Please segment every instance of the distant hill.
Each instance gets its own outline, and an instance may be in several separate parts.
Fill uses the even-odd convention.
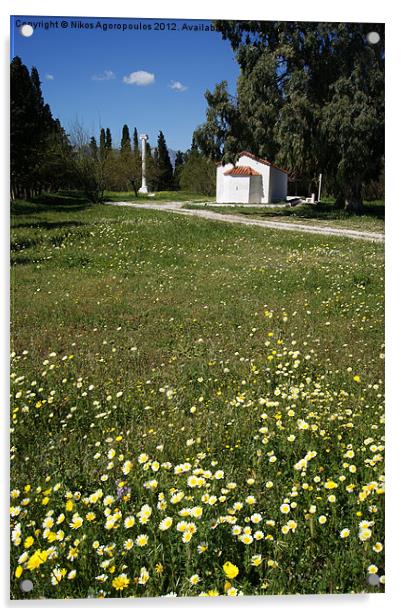
[[[173,166],[174,167],[175,167],[175,163],[177,152],[169,148],[168,147],[168,151],[171,163]]]
[[[175,162],[177,153],[178,152],[174,150],[169,148],[168,147],[168,151],[171,163],[174,168],[175,166]],[[151,148],[152,155],[153,155],[156,148],[152,147]]]
[[[175,167],[175,162],[177,153],[178,152],[169,148],[168,147],[168,152],[172,166]],[[152,154],[155,152],[153,151],[157,148],[151,148]]]

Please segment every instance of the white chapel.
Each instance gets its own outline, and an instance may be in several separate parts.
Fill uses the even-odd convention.
[[[219,163],[217,167],[216,198],[216,203],[245,203],[249,204],[272,203],[287,200],[288,173],[271,162],[243,150],[239,155],[236,165]]]

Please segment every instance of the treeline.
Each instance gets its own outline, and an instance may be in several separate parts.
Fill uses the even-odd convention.
[[[59,121],[53,118],[50,108],[44,101],[38,71],[34,67],[30,72],[18,56],[11,62],[11,197],[28,199],[43,192],[54,192],[61,189],[81,190],[92,203],[102,201],[105,191],[132,191],[136,194],[141,184],[142,170],[142,158],[136,126],[131,136],[127,123],[122,127],[121,140],[117,145],[113,144],[110,128],[101,128],[98,136],[90,137],[77,122],[67,135]],[[183,190],[212,195],[215,190],[215,165],[194,146],[186,152],[177,152],[174,167],[171,162],[164,134],[160,130],[156,147],[152,149],[146,141],[146,178],[149,191]]]
[[[67,186],[74,180],[70,174],[70,168],[65,166],[65,161],[69,159],[72,153],[72,149],[67,136],[59,121],[53,118],[50,108],[43,99],[38,71],[33,67],[30,73],[19,57],[15,57],[11,63],[10,74],[11,78],[10,127],[11,154],[10,159],[10,185],[12,198],[29,198],[40,193],[45,190],[56,190]]]
[[[361,211],[363,197],[384,195],[383,171],[384,167],[384,24],[297,22],[217,21],[213,23],[224,39],[230,42],[240,69],[236,92],[231,96],[224,80],[205,94],[207,104],[206,121],[194,132],[194,141],[200,152],[214,160],[234,161],[239,151],[246,150],[271,160],[289,170],[291,179],[300,190],[312,190],[319,173],[323,173],[325,192],[336,196],[338,204],[354,211]],[[380,36],[374,44],[368,35],[373,32]]]
[[[151,192],[184,190],[190,192],[211,195],[215,193],[216,173],[215,164],[207,157],[201,154],[194,145],[186,152],[176,151],[174,167],[171,161],[164,134],[160,130],[156,147],[152,149],[147,140],[145,145],[146,173],[147,188]],[[122,128],[121,139],[118,147],[113,147],[111,135],[109,128],[101,129],[98,139],[94,136],[90,137],[89,146],[91,162],[97,170],[97,175],[100,192],[96,200],[101,200],[105,191],[134,191],[136,196],[141,185],[142,175],[142,154],[139,144],[140,143],[136,126],[131,137],[128,125],[124,124]]]

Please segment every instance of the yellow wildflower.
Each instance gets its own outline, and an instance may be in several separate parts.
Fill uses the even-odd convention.
[[[223,569],[225,574],[227,578],[232,579],[233,579],[238,575],[239,571],[238,567],[229,561],[228,561],[223,565]]]

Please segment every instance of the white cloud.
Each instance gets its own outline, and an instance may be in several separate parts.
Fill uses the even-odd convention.
[[[55,80],[54,79],[54,75],[50,74],[45,74],[45,79],[49,81]]]
[[[155,75],[146,71],[141,70],[139,71],[133,72],[128,75],[123,77],[123,83],[130,85],[147,86],[153,84],[155,80]]]
[[[188,89],[188,86],[186,86],[179,81],[174,81],[172,80],[169,86],[172,89],[179,92],[182,92]]]
[[[115,75],[113,71],[109,70],[104,70],[102,74],[94,75],[92,76],[92,80],[99,81],[105,81],[115,79]]]

